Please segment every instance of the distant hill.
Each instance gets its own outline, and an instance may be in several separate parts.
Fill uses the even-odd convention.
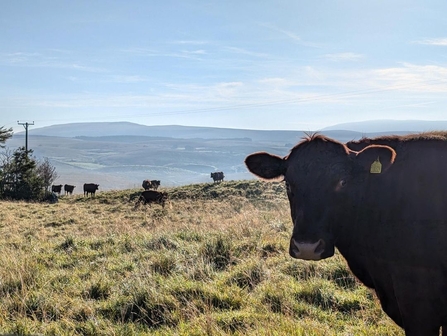
[[[127,122],[92,122],[90,123],[76,123],[62,124],[30,129],[28,134],[33,135],[63,137],[102,137],[130,136],[135,137],[141,136],[146,137],[154,137],[184,139],[237,139],[253,141],[283,142],[295,144],[305,135],[305,131],[271,130],[254,130],[208,127],[183,126],[175,125],[149,126]],[[346,131],[341,132],[329,130],[323,134],[341,141],[346,139],[350,140],[359,136],[358,132]],[[19,132],[15,135],[21,135],[25,132]]]
[[[175,125],[149,126],[127,122],[95,122],[91,123],[75,123],[54,125],[40,128],[35,128],[29,131],[29,134],[36,135],[66,137],[99,137],[122,136],[144,136],[155,137],[176,138],[191,139],[195,138],[200,139],[219,139],[250,138],[255,140],[264,139],[271,139],[277,137],[280,139],[289,139],[297,136],[301,136],[303,132],[295,131],[265,131],[236,129],[205,127],[183,126]]]
[[[416,120],[372,120],[368,121],[345,123],[337,124],[323,129],[322,132],[337,130],[347,130],[356,132],[369,133],[403,133],[420,132],[436,130],[447,130],[447,120],[436,121]]]
[[[62,124],[30,129],[28,134],[32,135],[65,137],[96,137],[133,136],[187,139],[244,139],[254,141],[272,141],[297,143],[305,134],[303,130],[256,130],[190,126],[170,125],[150,126],[127,122],[89,122],[87,123],[76,123]],[[319,130],[323,134],[341,141],[348,141],[368,133],[383,134],[420,132],[434,130],[447,130],[447,120],[434,121],[418,120],[372,120],[366,121],[336,124]],[[14,134],[19,135],[24,134],[23,130]]]

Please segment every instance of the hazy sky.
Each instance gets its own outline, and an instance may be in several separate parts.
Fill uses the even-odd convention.
[[[447,1],[415,0],[284,0],[224,0],[165,0],[161,1],[49,0],[2,0],[0,14],[0,126],[14,127],[17,132],[24,129],[16,121],[35,121],[34,128],[54,124],[95,121],[127,121],[150,125],[173,124],[258,129],[317,130],[336,123],[376,119],[447,119]]]

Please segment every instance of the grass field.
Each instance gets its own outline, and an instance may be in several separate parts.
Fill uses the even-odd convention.
[[[0,333],[28,335],[330,335],[403,335],[402,331],[383,313],[374,294],[352,277],[340,255],[320,262],[297,261],[287,255],[291,225],[288,202],[282,184],[253,181],[233,181],[219,184],[200,184],[168,189],[170,200],[164,209],[158,205],[135,207],[133,202],[140,190],[100,192],[93,199],[80,196],[62,197],[55,205],[0,201]]]

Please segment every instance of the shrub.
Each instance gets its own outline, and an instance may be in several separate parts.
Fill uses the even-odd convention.
[[[54,202],[54,199],[47,191],[51,183],[56,179],[57,174],[47,158],[40,164],[32,155],[33,151],[24,149],[26,147],[21,147],[12,153],[8,152],[4,154],[2,165],[0,168],[0,197],[8,199],[41,201],[49,199]]]

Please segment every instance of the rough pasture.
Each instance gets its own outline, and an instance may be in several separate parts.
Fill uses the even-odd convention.
[[[401,331],[382,312],[373,294],[351,276],[342,258],[338,256],[317,264],[293,260],[287,253],[291,225],[287,198],[282,184],[253,181],[235,181],[222,184],[200,184],[161,190],[168,192],[170,201],[165,207],[142,207],[136,211],[130,195],[142,193],[140,189],[99,193],[94,199],[81,196],[62,198],[56,205],[18,202],[0,202],[0,280],[0,333],[60,335],[297,335],[402,335]]]

